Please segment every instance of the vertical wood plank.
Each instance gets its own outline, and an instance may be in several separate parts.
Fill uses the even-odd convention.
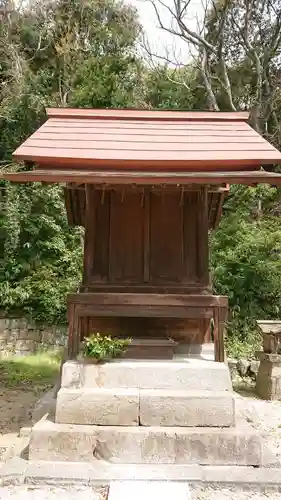
[[[225,331],[228,315],[228,308],[224,307],[220,307],[219,310],[219,344],[220,360],[221,362],[225,362],[225,346],[224,341]]]
[[[208,239],[208,189],[206,186],[202,186],[198,194],[197,221],[197,273],[200,284],[209,285],[209,262]]]
[[[144,202],[144,283],[149,283],[150,279],[150,197],[151,193],[149,188],[148,187],[145,191]]]
[[[95,222],[96,226],[96,235],[94,244],[93,269],[92,281],[100,281],[107,282],[109,278],[109,242],[110,220],[110,210],[112,190],[107,190],[104,193],[100,190],[96,190],[95,194],[96,200],[96,217]]]
[[[74,341],[75,336],[74,325],[74,313],[75,308],[74,304],[70,303],[68,303],[67,311],[68,317],[68,357],[70,360],[74,359],[74,347],[75,339]]]
[[[169,191],[167,190],[164,194],[151,192],[151,217],[150,222],[151,226],[150,237],[150,272],[151,282],[156,284],[161,283],[181,283],[183,280],[183,269],[184,265],[183,260],[183,207],[181,203],[181,192],[173,190]]]
[[[215,361],[220,362],[225,362],[225,356],[224,335],[227,318],[228,310],[226,307],[215,307],[214,310],[214,337],[215,357]]]
[[[112,192],[111,200],[110,223],[109,254],[109,278],[111,282],[142,283],[143,279],[143,219],[144,215],[141,203],[141,193],[132,189],[127,189],[123,198],[121,192]]]
[[[74,326],[74,359],[77,359],[78,354],[79,354],[81,338],[81,316],[79,316],[77,307],[75,307],[74,312],[74,322],[73,320]]]
[[[198,191],[187,191],[184,195],[183,222],[184,264],[183,281],[186,283],[191,283],[193,284],[198,282],[197,269],[197,221],[198,199]]]
[[[213,312],[214,328],[213,332],[214,340],[214,347],[215,357],[215,361],[218,362],[220,361],[219,346],[219,339],[218,341],[219,333],[218,335],[219,329],[219,321],[218,308],[216,307],[214,307]]]
[[[91,283],[91,279],[93,270],[94,254],[95,237],[96,215],[96,198],[94,188],[91,184],[86,184],[85,189],[86,200],[85,215],[85,223],[84,256],[83,279],[83,284],[86,285]]]

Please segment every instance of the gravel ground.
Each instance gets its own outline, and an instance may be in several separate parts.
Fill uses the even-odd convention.
[[[246,420],[262,433],[266,435],[266,442],[269,449],[276,457],[277,461],[281,462],[281,401],[269,401],[261,400],[252,397],[248,398],[237,395],[236,402],[236,410],[242,414]],[[281,476],[281,470],[280,472],[280,478]]]
[[[246,420],[262,433],[265,433],[267,446],[276,457],[281,464],[281,401],[266,401],[251,397],[243,397],[237,394],[236,401],[236,410],[242,414]],[[243,491],[233,488],[225,488],[198,488],[191,493],[191,500],[277,500],[281,500],[281,493],[275,492],[261,493],[254,491]],[[281,477],[281,468],[280,470],[280,479]]]
[[[281,493],[261,493],[248,491],[246,492],[238,491],[234,489],[222,488],[207,488],[207,489],[195,492],[196,491],[192,492],[191,496],[191,500],[281,500]]]
[[[0,488],[0,500],[105,500],[107,497],[107,492],[104,490],[100,492],[89,487],[75,486],[69,487],[42,487],[30,486],[24,485],[26,486],[12,486]]]

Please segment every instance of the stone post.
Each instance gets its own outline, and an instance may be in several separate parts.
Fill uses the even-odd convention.
[[[281,400],[281,321],[257,321],[258,325],[262,331],[263,339],[263,351],[258,353],[260,360],[260,365],[257,377],[256,388],[257,393],[261,398],[271,400]]]

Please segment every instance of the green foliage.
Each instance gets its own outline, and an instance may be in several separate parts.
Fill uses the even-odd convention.
[[[228,328],[228,343],[230,350],[241,350],[247,341],[252,347],[252,354],[260,345],[260,335],[256,326],[256,319],[271,319],[280,318],[281,310],[281,261],[280,257],[281,249],[281,237],[280,220],[278,212],[278,205],[280,197],[280,192],[274,188],[263,186],[256,188],[238,186],[232,188],[229,199],[225,206],[225,214],[218,229],[212,236],[212,263],[214,274],[214,285],[216,293],[228,295],[231,309],[231,316]]]
[[[145,90],[146,100],[149,106],[153,108],[191,110],[202,110],[207,104],[204,92],[198,86],[198,72],[194,70],[192,66],[185,67],[174,70],[166,66],[159,66],[147,73],[145,81]]]
[[[105,336],[102,336],[98,333],[86,338],[85,337],[84,355],[100,361],[117,357],[122,355],[127,349],[132,339],[123,339],[113,338],[109,335]]]
[[[3,254],[1,258],[3,275],[0,282],[0,298],[1,308],[8,312],[21,311],[38,321],[49,323],[65,323],[66,303],[65,299],[67,292],[76,288],[81,276],[82,256],[81,238],[82,234],[80,228],[68,228],[61,188],[57,186],[43,187],[38,184],[17,186],[9,183],[6,188],[5,199],[6,212],[2,220],[2,232],[4,236]]]

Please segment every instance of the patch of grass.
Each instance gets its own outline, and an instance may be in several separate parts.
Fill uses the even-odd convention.
[[[9,357],[0,361],[0,383],[6,387],[10,388],[22,386],[41,386],[52,385],[59,374],[61,357],[61,353],[58,351],[46,351],[24,357]]]

